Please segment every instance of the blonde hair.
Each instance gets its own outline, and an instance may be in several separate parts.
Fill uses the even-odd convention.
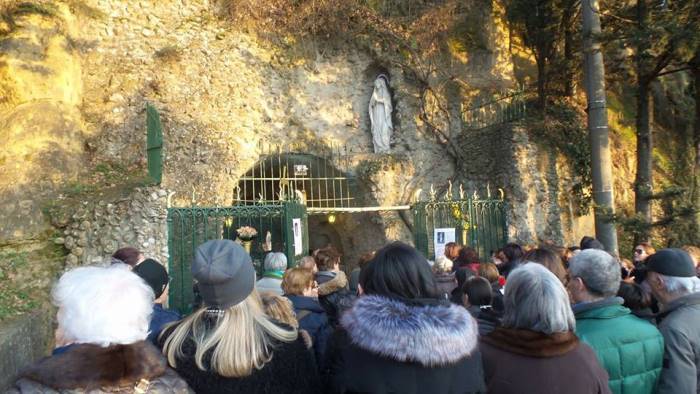
[[[494,263],[481,263],[478,270],[478,275],[487,279],[491,283],[498,281],[499,277],[499,273],[497,267]]]
[[[185,341],[191,339],[195,346],[194,360],[199,370],[206,371],[203,359],[205,354],[212,349],[210,364],[212,370],[224,377],[243,377],[251,375],[254,369],[260,369],[273,358],[273,339],[285,342],[290,342],[296,339],[298,334],[296,329],[288,330],[277,325],[265,314],[259,294],[255,290],[242,302],[222,311],[207,311],[206,307],[200,309],[178,323],[173,323],[164,330],[165,333],[170,326],[176,326],[165,340],[162,351],[171,366],[176,368],[176,360],[184,358],[182,348]],[[210,313],[220,313],[213,327],[207,327],[204,317]]]
[[[303,291],[313,285],[312,284],[314,279],[313,273],[307,269],[296,267],[285,272],[282,281],[281,286],[285,294],[290,295],[303,295]]]
[[[266,312],[270,317],[278,321],[289,325],[295,328],[298,328],[298,322],[291,301],[285,297],[273,293],[267,292],[261,294],[262,302]]]

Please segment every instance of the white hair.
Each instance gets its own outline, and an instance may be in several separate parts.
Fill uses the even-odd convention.
[[[527,329],[548,334],[571,331],[575,330],[575,319],[569,303],[568,295],[560,280],[546,268],[539,264],[524,264],[511,272],[505,287],[504,302],[505,310],[503,320],[503,326],[511,328]]]
[[[108,267],[93,266],[76,268],[63,274],[53,289],[52,295],[54,304],[59,307],[58,324],[66,340],[73,343],[87,343],[98,344],[105,347],[111,344],[128,344],[143,340],[147,337],[150,319],[153,310],[154,294],[152,289],[137,275],[121,264]]]
[[[571,278],[578,277],[582,279],[588,292],[593,296],[606,297],[612,297],[616,295],[620,287],[621,275],[620,265],[613,256],[603,250],[590,249],[582,251],[570,260],[569,271]]]
[[[269,271],[282,271],[286,270],[287,266],[287,258],[285,254],[277,252],[272,252],[267,255],[264,260],[264,270]]]
[[[453,261],[443,255],[436,258],[435,262],[432,266],[432,268],[435,273],[447,273],[451,272],[453,265]]]
[[[657,274],[662,278],[667,292],[673,294],[688,294],[695,293],[700,291],[700,279],[694,276],[692,277],[681,277],[669,276],[661,274]]]

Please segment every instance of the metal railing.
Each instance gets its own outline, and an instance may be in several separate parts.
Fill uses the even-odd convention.
[[[295,152],[293,146],[261,146],[261,159],[240,178],[238,184],[233,191],[233,200],[236,205],[276,204],[284,201],[297,200],[311,208],[348,208],[354,205],[352,178],[346,176],[349,153],[346,146],[327,146],[321,156]]]
[[[302,235],[302,253],[306,254],[308,247],[307,216],[305,207],[297,202],[285,202],[280,204],[250,205],[243,205],[228,207],[213,207],[169,208],[167,221],[168,232],[169,265],[170,283],[169,300],[170,306],[179,310],[183,313],[189,313],[196,303],[191,272],[191,266],[196,248],[206,241],[216,239],[236,239],[236,229],[246,225],[255,228],[258,234],[250,245],[250,254],[259,277],[263,270],[262,264],[265,253],[262,246],[269,231],[271,237],[273,250],[285,252],[290,266],[294,266],[297,260],[304,256],[295,253],[293,230],[293,219],[300,219]]]
[[[457,243],[475,248],[481,261],[489,261],[491,253],[504,245],[507,241],[507,229],[505,217],[505,202],[502,192],[499,198],[492,198],[488,192],[486,198],[479,197],[476,193],[472,196],[466,196],[462,192],[459,199],[453,199],[450,192],[441,200],[437,199],[433,192],[429,201],[422,201],[415,203],[413,207],[414,219],[414,236],[415,246],[429,259],[435,259],[435,244],[434,235],[435,229],[445,228],[454,229]]]
[[[466,129],[480,129],[492,126],[516,121],[525,118],[528,112],[529,103],[533,96],[532,92],[528,91],[522,88],[513,91],[500,93],[493,98],[486,100],[478,99],[470,106],[462,109],[462,121]]]

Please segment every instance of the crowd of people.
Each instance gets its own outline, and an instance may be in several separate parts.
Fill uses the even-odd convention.
[[[57,311],[56,347],[51,355],[24,370],[9,392],[16,393],[70,392],[183,393],[700,393],[700,280],[698,276],[698,247],[656,250],[646,242],[635,247],[632,262],[609,254],[597,240],[585,236],[578,247],[563,248],[550,245],[528,248],[512,242],[493,252],[490,261],[480,261],[475,249],[450,242],[433,263],[411,246],[397,241],[361,256],[356,268],[347,274],[341,267],[342,257],[332,246],[313,251],[291,268],[284,253],[268,252],[264,259],[264,273],[258,279],[250,256],[239,243],[229,240],[209,240],[196,249],[191,269],[199,305],[186,317],[166,308],[169,276],[163,265],[131,247],[117,250],[109,265],[74,268],[62,275],[51,294]]]

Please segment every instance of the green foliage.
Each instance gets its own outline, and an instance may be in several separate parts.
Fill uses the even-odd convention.
[[[603,25],[605,29],[602,38],[611,46],[629,49],[625,58],[631,69],[636,68],[646,74],[635,76],[652,79],[666,67],[675,64],[684,64],[691,59],[698,47],[700,36],[698,28],[698,17],[700,17],[700,6],[696,0],[682,0],[659,3],[647,0],[638,0],[633,2],[616,0],[605,3]]]
[[[526,47],[530,49],[534,55],[537,65],[538,73],[537,77],[538,103],[541,107],[545,107],[545,105],[554,91],[551,85],[552,80],[557,80],[568,86],[573,84],[574,71],[575,67],[572,48],[573,30],[570,25],[574,22],[574,3],[569,0],[508,0],[506,3],[507,15],[511,28],[515,34],[521,36]],[[564,92],[572,88],[563,88]]]
[[[532,49],[538,61],[547,61],[552,59],[555,51],[555,45],[559,35],[559,26],[561,22],[561,10],[553,0],[509,0],[506,5],[508,18],[512,26],[522,35],[525,45]]]
[[[591,165],[591,155],[590,144],[583,114],[566,101],[558,101],[549,106],[544,115],[537,113],[527,121],[530,130],[536,135],[539,142],[552,147],[564,156],[571,167],[573,175],[571,190],[567,191],[571,193],[576,202],[577,212],[579,216],[587,214],[590,210],[592,198],[591,189],[592,182]]]
[[[32,310],[48,300],[49,292],[48,288],[60,271],[67,251],[61,246],[53,243],[53,238],[57,234],[51,233],[38,240],[37,244],[27,245],[0,245],[0,321],[13,317]]]

